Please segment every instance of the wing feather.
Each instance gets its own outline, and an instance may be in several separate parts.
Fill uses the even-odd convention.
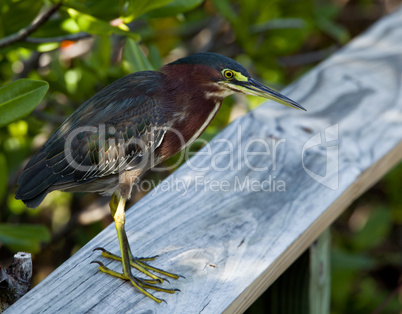
[[[145,156],[151,155],[163,140],[166,124],[159,112],[161,90],[163,73],[147,71],[134,73],[123,78],[109,85],[86,102],[60,126],[45,144],[26,165],[18,181],[19,186],[15,197],[21,199],[29,205],[37,207],[49,191],[65,187],[72,188],[106,176],[115,175],[123,171],[139,167]]]

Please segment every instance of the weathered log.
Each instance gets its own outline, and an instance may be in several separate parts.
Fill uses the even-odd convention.
[[[32,274],[32,266],[31,253],[20,252],[15,254],[12,262],[10,266],[6,269],[0,268],[0,312],[2,312],[19,299],[29,291]]]

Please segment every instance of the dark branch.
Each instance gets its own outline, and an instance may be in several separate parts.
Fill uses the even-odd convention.
[[[42,43],[61,42],[66,40],[75,41],[82,39],[91,37],[93,35],[84,32],[80,32],[80,33],[66,35],[64,36],[46,38],[42,38],[28,37],[25,40],[26,42],[39,44]]]
[[[47,11],[42,14],[37,16],[33,22],[28,26],[27,27],[22,29],[16,33],[8,36],[0,40],[0,48],[4,47],[23,40],[27,38],[28,36],[34,32],[43,24],[60,8],[61,4],[61,2],[52,7]]]

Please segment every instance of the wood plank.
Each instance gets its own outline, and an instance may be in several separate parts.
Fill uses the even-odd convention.
[[[309,314],[323,314],[330,313],[331,295],[331,235],[330,228],[327,228],[312,245],[309,249],[309,299]]]
[[[383,19],[367,32],[286,89],[284,93],[298,101],[308,109],[307,113],[289,109],[270,102],[234,122],[210,143],[211,155],[206,147],[137,204],[127,214],[127,234],[133,250],[142,256],[161,255],[152,265],[185,275],[186,279],[179,279],[163,286],[179,288],[182,292],[174,295],[154,294],[167,300],[166,304],[158,304],[136,292],[129,284],[102,274],[91,261],[97,259],[114,269],[121,270],[117,262],[107,261],[91,249],[100,246],[117,253],[119,248],[113,225],[109,226],[9,309],[6,313],[25,312],[45,313],[64,312],[127,312],[194,313],[242,312],[288,267],[349,204],[400,160],[402,152],[402,99],[400,93],[402,82],[402,9]],[[246,157],[245,151],[263,151],[265,142],[270,149],[270,153]],[[228,155],[215,156],[228,149],[227,138],[236,150],[231,160]],[[251,187],[252,180],[258,183],[265,181],[264,190],[271,179],[272,191],[258,190],[258,185]],[[317,133],[328,140],[329,146],[320,145],[308,147],[321,139]],[[211,166],[225,167],[233,164],[233,169],[218,171]],[[248,177],[250,185],[242,189],[242,185]],[[218,190],[211,182],[226,186]],[[251,168],[268,168],[262,172]],[[272,152],[276,142],[276,153]]]
[[[249,309],[250,313],[291,314],[323,314],[330,313],[330,284],[331,280],[330,257],[330,228],[327,228],[309,248],[295,261],[286,270],[263,294],[257,301],[253,303]]]

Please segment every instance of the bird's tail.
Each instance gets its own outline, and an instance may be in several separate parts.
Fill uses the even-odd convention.
[[[57,175],[54,174],[51,168],[47,167],[45,158],[46,154],[44,153],[39,153],[31,159],[25,167],[23,171],[18,180],[18,188],[15,195],[15,199],[21,199],[28,207],[33,208],[37,208],[49,192],[49,188],[52,184],[57,179]]]

